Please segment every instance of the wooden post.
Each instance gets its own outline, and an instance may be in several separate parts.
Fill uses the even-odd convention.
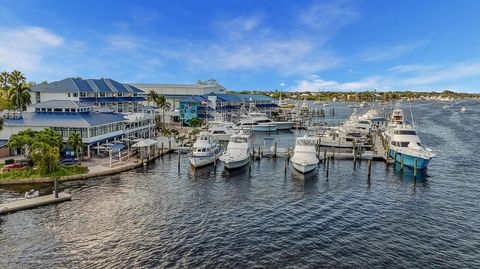
[[[177,149],[178,155],[178,170],[180,173],[180,149]]]
[[[59,187],[58,178],[55,178],[54,181],[54,198],[59,198],[58,194],[59,192]]]
[[[163,152],[164,148],[164,144],[162,141],[161,148],[161,154],[163,160],[164,150]]]
[[[278,157],[277,156],[277,143],[275,140],[274,145],[274,158]]]
[[[251,176],[251,172],[252,168],[251,169],[252,162],[252,158],[249,158],[249,166],[248,173],[249,171],[249,176]]]
[[[287,173],[287,169],[288,163],[287,162],[288,156],[288,152],[286,156],[285,154],[284,172],[286,174]]]
[[[394,155],[394,166],[396,164],[397,160],[397,153],[395,150]],[[395,166],[394,167],[395,169]]]
[[[326,151],[328,150],[324,149],[323,162],[325,168],[326,162],[326,158],[327,160],[326,154],[327,152]]]
[[[330,157],[327,158],[326,169],[326,176],[328,179],[329,175],[329,169]]]
[[[404,163],[404,156],[402,153],[401,160],[401,164],[400,168],[402,173],[403,173]]]
[[[372,164],[372,160],[368,160],[368,179],[372,178],[371,177],[371,172]]]
[[[414,162],[414,176],[416,179],[417,173],[417,160],[415,157]]]

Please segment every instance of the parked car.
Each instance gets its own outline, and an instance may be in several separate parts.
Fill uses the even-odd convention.
[[[27,160],[25,159],[23,160],[17,160],[13,163],[7,164],[2,168],[2,172],[7,172],[13,170],[22,168],[27,167],[31,167],[33,166],[33,162],[31,160]]]
[[[2,168],[2,172],[6,172],[17,169],[22,168],[22,165],[19,163],[15,163],[6,165]]]

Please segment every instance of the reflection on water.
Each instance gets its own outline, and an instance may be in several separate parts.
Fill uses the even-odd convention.
[[[476,116],[480,111],[478,104],[465,102],[469,112],[459,115],[458,111],[439,110],[438,103],[415,103],[414,111],[423,143],[434,149],[439,155],[432,161],[428,171],[420,171],[416,178],[408,166],[401,172],[398,165],[386,165],[382,162],[373,162],[371,179],[367,178],[367,162],[360,162],[354,167],[351,161],[336,160],[331,164],[328,179],[322,163],[315,172],[303,175],[293,170],[291,166],[284,172],[284,158],[253,160],[250,174],[248,166],[235,170],[227,170],[221,165],[194,169],[189,165],[186,154],[181,156],[181,170],[178,174],[177,155],[166,156],[136,170],[124,173],[119,177],[106,177],[83,181],[61,183],[61,189],[71,189],[73,201],[0,217],[0,268],[39,267],[101,268],[106,267],[275,267],[383,268],[387,267],[454,268],[478,268],[480,234],[479,185],[476,179],[480,173],[478,145],[472,145],[479,135],[480,118]],[[20,196],[33,186],[8,186],[0,191],[0,201]],[[277,139],[280,147],[293,147],[294,136],[302,132],[269,134]],[[335,122],[343,118],[352,110],[343,105],[336,108]],[[42,194],[51,193],[51,185],[40,185]],[[262,143],[263,135],[254,135],[254,142],[257,147]]]

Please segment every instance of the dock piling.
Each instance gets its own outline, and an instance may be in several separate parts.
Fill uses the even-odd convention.
[[[332,157],[328,157],[327,159],[326,166],[326,178],[330,177],[329,176],[329,170],[330,158]]]
[[[277,143],[275,140],[274,145],[274,158],[278,157],[277,156]]]
[[[372,165],[372,160],[368,160],[368,179],[372,178],[371,177]]]
[[[414,178],[418,177],[417,176],[417,160],[415,157],[414,162]]]
[[[58,198],[59,196],[58,197],[59,191],[59,185],[58,178],[55,178],[54,181],[54,198]]]
[[[178,170],[180,173],[180,149],[176,150],[178,151]]]
[[[403,174],[404,162],[404,156],[402,153],[401,160],[400,170]]]

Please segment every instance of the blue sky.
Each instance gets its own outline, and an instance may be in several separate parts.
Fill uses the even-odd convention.
[[[449,90],[475,92],[480,92],[480,34],[479,21],[480,1],[415,1],[411,0],[393,1],[380,0],[376,1],[268,1],[264,0],[224,1],[43,1],[0,0],[0,70],[21,69],[31,81],[52,81],[70,77],[98,78],[105,77],[128,83],[193,83],[199,79],[216,79],[230,90],[362,90],[366,89],[389,90]]]

